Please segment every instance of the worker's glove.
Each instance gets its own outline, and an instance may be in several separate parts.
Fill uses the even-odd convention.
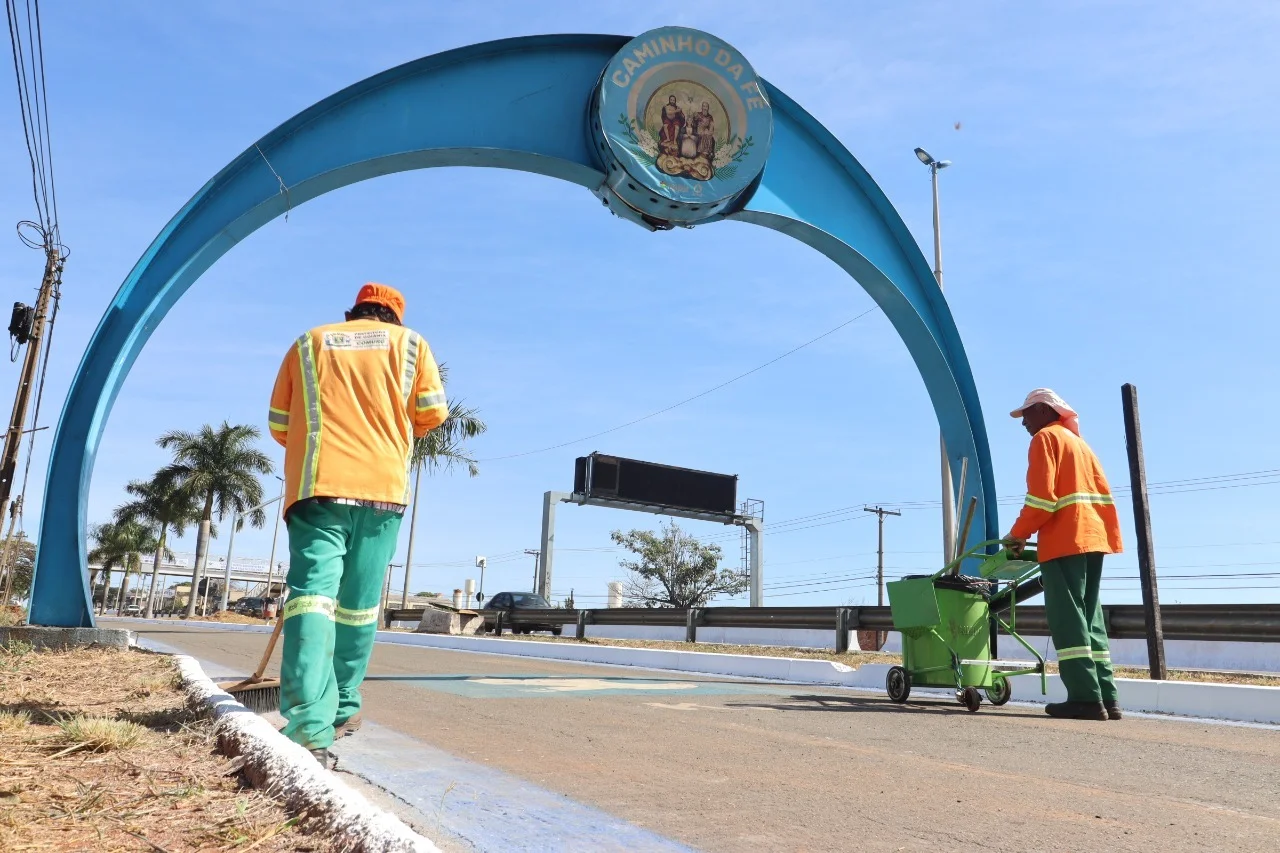
[[[1010,553],[1012,557],[1016,559],[1021,557],[1024,549],[1027,543],[1026,539],[1014,537],[1011,535],[1004,538],[1003,543]]]

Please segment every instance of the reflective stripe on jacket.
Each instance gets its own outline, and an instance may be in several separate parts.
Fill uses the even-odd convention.
[[[423,436],[446,420],[448,409],[438,368],[424,339],[409,328],[363,319],[318,327],[301,336],[285,356],[271,396],[268,423],[272,437],[285,447],[285,509],[300,499],[323,496],[408,504],[408,467],[413,438]]]
[[[1012,536],[1023,539],[1036,538],[1040,562],[1085,553],[1120,553],[1122,547],[1118,516],[1107,480],[1097,457],[1084,441],[1062,425],[1055,422],[1033,436],[1030,447],[1025,504],[1011,532]]]

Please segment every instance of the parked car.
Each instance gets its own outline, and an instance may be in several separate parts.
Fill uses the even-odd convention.
[[[485,609],[504,611],[503,625],[511,627],[512,633],[530,633],[534,631],[548,631],[557,636],[561,635],[563,626],[559,624],[523,622],[514,626],[504,615],[518,611],[541,610],[551,609],[551,604],[539,594],[526,592],[502,592],[493,596]],[[496,630],[496,626],[490,625],[490,630]]]
[[[136,616],[141,614],[142,608],[140,604],[136,603],[130,603],[125,606],[124,611],[124,615],[131,616]]]
[[[259,618],[263,618],[266,599],[259,597],[246,597],[240,599],[233,604],[231,608],[232,612],[244,615],[254,616]]]

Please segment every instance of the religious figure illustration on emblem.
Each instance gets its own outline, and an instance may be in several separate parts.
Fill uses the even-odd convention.
[[[698,181],[708,181],[714,178],[732,179],[740,162],[746,158],[753,144],[751,136],[741,137],[732,126],[728,113],[719,98],[703,85],[689,80],[674,80],[659,86],[652,94],[638,116],[621,115],[619,121],[635,155],[669,176],[691,178]]]

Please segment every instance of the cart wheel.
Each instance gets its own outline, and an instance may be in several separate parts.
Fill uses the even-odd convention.
[[[963,701],[967,709],[971,712],[975,712],[979,709],[981,702],[981,696],[978,690],[972,687],[964,688],[963,695]]]
[[[1012,693],[1011,684],[1007,678],[1001,677],[993,679],[992,687],[985,690],[987,700],[994,706],[1001,706],[1005,704],[1010,700]]]
[[[886,689],[890,699],[894,702],[901,704],[906,702],[910,694],[911,682],[909,673],[902,666],[892,666],[888,672],[886,679]]]

